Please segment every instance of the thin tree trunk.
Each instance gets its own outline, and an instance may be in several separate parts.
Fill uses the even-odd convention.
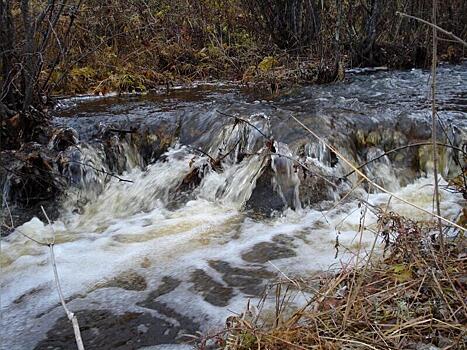
[[[382,9],[381,0],[371,0],[369,17],[367,20],[365,28],[366,35],[363,41],[361,49],[361,55],[363,60],[370,64],[374,64],[373,50],[376,39],[377,27]]]
[[[335,35],[335,47],[336,63],[336,67],[338,66],[341,59],[341,53],[340,34],[342,18],[342,0],[336,0],[337,15],[337,19]]]
[[[33,26],[31,17],[29,0],[22,0],[20,4],[21,11],[23,20],[23,24],[25,33],[25,45],[23,53],[24,60],[23,79],[23,112],[27,112],[33,100],[33,92],[35,72],[34,73],[35,59],[34,46],[33,39],[34,41],[33,32]]]
[[[2,73],[2,81],[0,101],[10,105],[14,103],[14,99],[12,91],[13,60],[13,54],[14,32],[11,11],[10,0],[0,0],[0,42]]]

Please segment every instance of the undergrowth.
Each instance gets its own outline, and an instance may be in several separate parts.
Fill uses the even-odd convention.
[[[343,79],[343,67],[368,65],[401,68],[427,65],[431,61],[426,47],[429,43],[429,28],[416,22],[405,21],[396,16],[396,11],[404,11],[425,18],[430,14],[431,3],[422,1],[401,1],[374,7],[375,1],[341,2],[341,11],[336,7],[338,3],[318,1],[251,1],[237,0],[227,1],[205,0],[185,1],[151,0],[141,1],[113,0],[105,1],[87,0],[82,3],[75,19],[72,35],[67,42],[50,49],[46,56],[54,57],[62,52],[64,44],[68,46],[60,63],[52,72],[47,68],[42,72],[45,78],[51,73],[50,88],[56,94],[96,93],[103,94],[110,91],[127,92],[142,92],[160,86],[202,80],[226,79],[267,88],[273,92],[284,86],[297,83],[324,83]],[[438,24],[465,37],[465,3],[455,1],[442,5]],[[465,53],[450,41],[440,41],[439,50],[442,59],[455,62]],[[375,19],[376,25],[369,56],[362,54],[362,45],[368,45],[368,24]],[[311,10],[314,17],[313,33],[308,33],[304,22],[308,14]],[[58,37],[65,30],[69,21],[64,15],[57,29]],[[293,8],[303,17],[289,17],[285,10]]]
[[[259,349],[464,349],[467,343],[466,325],[467,321],[467,279],[467,245],[463,232],[448,231],[442,247],[434,233],[436,229],[433,223],[412,221],[392,212],[379,211],[378,230],[375,238],[384,244],[384,254],[376,257],[372,250],[362,260],[363,264],[344,267],[337,273],[321,273],[310,279],[288,279],[276,283],[260,304],[264,306],[267,300],[273,300],[273,307],[256,309],[249,306],[243,314],[230,317],[224,332],[202,339],[198,347],[203,348],[213,340],[220,348],[240,350]],[[297,309],[293,300],[297,294],[310,296],[305,306]]]

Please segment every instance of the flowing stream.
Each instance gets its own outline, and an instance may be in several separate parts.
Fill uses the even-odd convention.
[[[255,304],[274,278],[307,276],[318,271],[338,268],[351,260],[355,250],[369,248],[373,242],[379,208],[385,209],[390,197],[366,185],[356,186],[360,179],[354,174],[346,176],[352,169],[325,146],[297,124],[291,116],[298,118],[355,164],[362,164],[394,148],[431,139],[429,72],[420,70],[394,72],[351,72],[345,82],[322,86],[300,87],[278,97],[267,97],[227,84],[213,84],[139,96],[68,99],[55,112],[54,124],[64,128],[72,128],[79,143],[63,150],[66,160],[63,172],[70,185],[62,199],[60,217],[51,225],[34,218],[3,239],[1,249],[1,349],[75,349],[71,325],[66,319],[55,288],[48,248],[34,243],[18,231],[41,241],[55,240],[55,254],[62,287],[70,309],[77,314],[87,349],[133,349],[186,348],[184,334],[220,331],[229,315],[242,312],[249,298]],[[372,180],[401,197],[429,211],[433,210],[433,177],[430,145],[402,149],[361,168]],[[467,139],[467,69],[465,65],[440,67],[438,79],[438,102],[441,124],[440,141],[465,150]],[[463,161],[459,151],[440,146],[441,185],[460,172],[456,159]],[[461,195],[441,190],[441,209],[443,216],[454,220],[465,203]],[[389,209],[416,220],[428,220],[430,216],[392,197]],[[363,235],[358,235],[363,201],[368,204]],[[340,241],[336,255],[336,235]]]

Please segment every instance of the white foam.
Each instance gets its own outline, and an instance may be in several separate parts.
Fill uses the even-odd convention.
[[[144,297],[144,293],[121,291],[115,288],[88,293],[99,283],[128,270],[137,271],[146,278],[150,288],[158,287],[161,277],[169,275],[184,281],[176,290],[162,298],[179,313],[193,315],[203,324],[204,328],[220,324],[231,311],[242,312],[247,298],[237,291],[226,309],[211,305],[191,290],[190,273],[196,268],[208,270],[207,260],[223,260],[235,266],[246,266],[241,256],[259,242],[270,242],[278,235],[290,236],[295,256],[262,265],[272,271],[289,276],[296,276],[347,263],[352,255],[344,249],[368,249],[376,237],[367,229],[376,227],[376,216],[368,210],[365,220],[365,229],[360,239],[358,233],[362,210],[355,201],[344,204],[333,210],[321,212],[307,208],[300,211],[287,210],[281,216],[256,222],[240,211],[241,205],[251,194],[261,161],[259,155],[230,167],[220,174],[212,172],[205,177],[198,190],[198,197],[178,209],[170,211],[165,207],[170,189],[176,187],[197,162],[204,161],[179,149],[169,151],[169,161],[154,164],[145,171],[135,169],[125,174],[134,183],[110,182],[100,196],[86,205],[82,215],[67,213],[53,225],[56,235],[55,255],[62,286],[66,298],[80,293],[89,295],[82,304],[73,301],[72,305],[85,307],[94,300],[100,306],[102,298],[112,299],[117,306],[119,296],[124,298],[123,310]],[[2,301],[2,331],[9,339],[1,349],[19,349],[14,339],[26,331],[30,335],[21,346],[31,346],[44,334],[35,329],[41,321],[33,319],[38,312],[45,312],[58,302],[47,247],[38,246],[19,233],[20,231],[38,240],[51,240],[52,227],[35,218],[3,240],[1,289]],[[432,210],[433,179],[429,177],[420,179],[398,191],[398,195],[428,210]],[[442,213],[448,217],[454,217],[460,209],[461,196],[442,191]],[[393,198],[391,202],[391,209],[416,220],[429,219],[428,215]],[[385,206],[389,199],[389,195],[377,193],[367,195],[368,202],[374,206]],[[341,249],[336,260],[334,246],[338,232]],[[142,262],[149,263],[150,268],[142,268]],[[18,301],[24,294],[23,301]]]

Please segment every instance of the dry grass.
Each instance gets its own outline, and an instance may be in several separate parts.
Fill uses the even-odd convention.
[[[313,280],[305,283],[289,279],[275,285],[275,296],[265,296],[263,301],[275,297],[275,308],[273,317],[267,317],[266,307],[256,315],[243,315],[230,318],[225,333],[216,336],[215,341],[224,348],[237,350],[244,349],[428,349],[428,344],[444,349],[465,349],[467,340],[466,273],[467,254],[465,237],[461,233],[446,239],[443,256],[438,241],[431,236],[435,228],[434,224],[414,222],[391,212],[379,212],[379,237],[385,244],[384,256],[374,257],[366,256],[363,264],[358,267],[346,267],[336,274],[322,274]],[[301,309],[293,309],[289,301],[294,293],[312,290],[316,286],[307,304]]]

